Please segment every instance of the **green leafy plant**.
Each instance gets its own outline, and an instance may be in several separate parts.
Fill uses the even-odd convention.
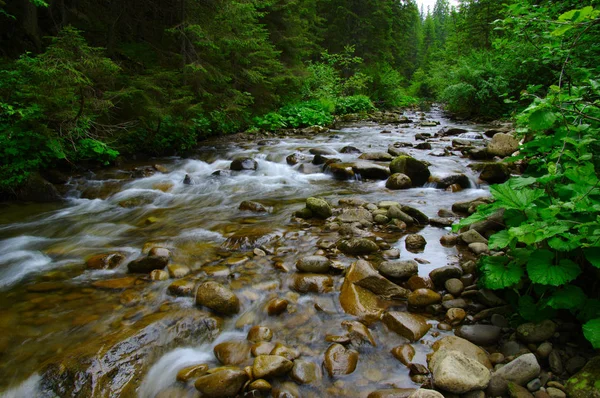
[[[341,115],[353,113],[366,112],[370,112],[376,109],[371,100],[368,96],[362,95],[354,95],[356,96],[345,97],[339,98],[335,106],[335,113]]]

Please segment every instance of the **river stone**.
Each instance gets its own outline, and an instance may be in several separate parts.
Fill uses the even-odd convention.
[[[247,361],[250,357],[250,345],[245,341],[226,341],[215,346],[213,350],[215,357],[224,365],[240,365]]]
[[[325,273],[329,271],[331,265],[331,261],[327,258],[323,256],[308,256],[302,258],[296,263],[296,267],[299,272],[314,273]]]
[[[479,362],[487,368],[492,369],[492,363],[490,362],[488,354],[482,349],[469,341],[459,337],[453,336],[447,336],[435,342],[432,346],[434,353],[428,358],[429,368],[432,369],[435,367],[435,363],[438,359],[437,352],[448,351],[459,351],[464,355]]]
[[[247,335],[247,340],[254,343],[265,341],[268,342],[272,340],[273,334],[272,330],[270,328],[263,326],[257,326],[252,327],[249,331]]]
[[[549,320],[545,320],[539,323],[527,323],[520,325],[517,329],[517,335],[518,339],[526,343],[540,343],[551,338],[556,331],[556,325],[553,321]]]
[[[391,330],[411,341],[416,341],[420,339],[428,332],[431,327],[427,322],[425,318],[419,315],[403,312],[392,311],[384,313],[382,320],[385,325]]]
[[[400,279],[407,279],[414,275],[418,274],[418,263],[413,260],[407,260],[403,261],[385,261],[380,264],[378,269],[379,273],[389,278]]]
[[[546,392],[550,398],[566,398],[566,393],[559,389],[554,387],[548,387],[546,390]]]
[[[436,286],[444,286],[445,282],[449,279],[455,278],[459,278],[464,274],[461,268],[457,266],[446,266],[442,267],[432,270],[429,275],[430,278]]]
[[[468,245],[469,244],[478,242],[479,243],[488,243],[488,240],[475,230],[472,229],[467,231],[460,234],[459,235],[459,239],[463,242]]]
[[[104,254],[95,255],[91,257],[86,260],[86,265],[88,269],[98,269],[96,270],[105,269],[113,269],[117,267],[122,263],[125,258],[125,256],[120,253],[110,253]]]
[[[128,269],[130,273],[149,273],[154,270],[159,270],[164,269],[167,265],[169,261],[169,257],[159,256],[150,256],[150,255],[131,261],[128,265]]]
[[[469,250],[475,254],[476,255],[489,254],[490,252],[488,245],[486,243],[476,242],[468,245]]]
[[[376,390],[370,393],[366,398],[408,398],[416,391],[415,389],[401,388],[393,388],[391,389],[382,389]],[[438,396],[433,397],[437,398]]]
[[[334,163],[328,165],[326,169],[327,172],[332,174],[336,180],[351,180],[355,179],[355,173],[352,167],[354,165],[351,163]]]
[[[437,137],[441,137],[454,136],[462,134],[467,133],[467,130],[461,128],[455,127],[446,126],[441,129],[434,135]]]
[[[397,219],[401,221],[402,221],[408,225],[412,225],[414,224],[416,220],[412,217],[406,213],[402,211],[400,206],[394,205],[389,207],[386,214],[388,218],[393,219]]]
[[[250,158],[237,158],[239,159],[234,159],[230,165],[230,170],[236,171],[251,170],[255,170],[258,168],[258,164],[254,159]]]
[[[376,224],[383,225],[387,224],[390,221],[388,217],[382,214],[378,214],[374,216],[374,221]]]
[[[425,307],[429,305],[437,303],[441,301],[441,295],[436,292],[429,289],[422,288],[424,289],[418,289],[410,293],[408,297],[408,304],[412,306],[419,307]]]
[[[261,341],[263,342],[256,343],[251,346],[251,354],[255,357],[259,355],[269,355],[274,350],[275,346],[276,345],[270,342]]]
[[[356,351],[348,349],[337,343],[330,346],[325,353],[324,362],[325,368],[330,376],[345,375],[353,373],[357,366],[359,355]]]
[[[407,236],[406,235],[405,242],[406,249],[412,252],[418,252],[423,251],[427,243],[425,239],[422,235],[416,234],[412,234]]]
[[[259,379],[252,381],[248,386],[248,391],[252,391],[255,390],[262,394],[267,394],[272,390],[272,386],[270,383],[263,379]],[[255,395],[248,395],[248,397],[253,396],[257,396]],[[263,395],[258,395],[261,396]]]
[[[310,154],[315,155],[335,155],[338,153],[332,149],[320,147],[315,147],[317,148],[311,148],[309,151]]]
[[[461,188],[465,189],[469,188],[471,184],[469,179],[466,175],[462,174],[452,175],[444,177],[437,181],[436,187],[441,189],[445,189],[453,185],[458,184]]]
[[[293,361],[299,357],[300,353],[296,350],[292,348],[286,346],[278,342],[270,353],[270,355],[277,355],[285,358],[291,361]]]
[[[386,188],[393,190],[397,190],[408,189],[412,187],[412,180],[407,175],[400,173],[394,173],[387,179],[386,184]]]
[[[392,155],[386,152],[367,152],[360,155],[359,159],[363,160],[374,161],[390,161],[394,158],[393,157]]]
[[[561,375],[564,371],[564,367],[562,361],[561,356],[557,350],[553,350],[550,354],[548,360],[550,367],[551,371],[556,374]]]
[[[508,170],[508,166],[502,163],[485,163],[481,169],[481,172],[479,178],[491,184],[498,184],[502,183],[506,181],[510,178],[510,171]]]
[[[291,288],[295,291],[301,293],[325,293],[331,291],[333,287],[333,281],[332,277],[328,275],[312,274],[297,274],[293,276]]]
[[[402,205],[401,208],[402,211],[410,216],[414,219],[416,220],[419,225],[425,225],[429,224],[429,217],[419,210],[413,207],[405,205]]]
[[[286,311],[286,310],[288,306],[288,300],[279,298],[275,298],[275,299],[270,300],[267,305],[266,309],[269,316],[276,316],[281,314]]]
[[[526,389],[528,388],[523,387],[511,382],[507,382],[508,388],[508,392],[510,397],[513,398],[533,398],[533,395]]]
[[[447,312],[445,316],[445,320],[452,325],[456,325],[461,323],[465,318],[467,314],[465,310],[460,308],[450,308]]]
[[[214,311],[226,315],[230,315],[238,313],[240,310],[240,302],[236,295],[231,290],[216,282],[211,281],[207,282],[204,282],[198,289],[196,293],[196,305],[203,306],[209,308]]]
[[[252,201],[243,201],[239,206],[239,210],[245,211],[249,211],[258,213],[263,212],[267,212],[267,210],[262,204]]]
[[[403,148],[410,146],[412,146],[412,143],[395,142],[397,143],[389,144],[388,147],[388,151],[391,155],[396,157],[401,156],[409,156],[407,152],[402,149]]]
[[[415,186],[422,186],[427,182],[430,176],[430,172],[428,168],[424,163],[409,156],[399,156],[393,160],[390,165],[390,171],[393,173],[401,173],[407,175]]]
[[[340,305],[346,313],[356,316],[362,319],[374,321],[379,320],[382,310],[385,305],[385,301],[374,293],[364,288],[358,286],[354,283],[362,279],[364,274],[360,269],[359,264],[355,262],[350,267],[345,278],[339,295]]]
[[[178,297],[185,296],[193,296],[195,287],[195,282],[191,280],[180,279],[182,280],[177,280],[173,282],[168,286],[167,291],[170,295]]]
[[[302,161],[306,159],[306,158],[303,154],[299,153],[294,153],[287,156],[286,159],[287,164],[291,166],[295,165]]]
[[[460,279],[454,278],[452,278],[447,280],[444,284],[445,287],[448,292],[453,295],[456,296],[460,295],[464,289],[464,286]]]
[[[458,328],[455,332],[456,335],[469,341],[477,345],[484,346],[489,346],[494,344],[501,338],[501,328],[491,325],[483,325],[478,324],[474,325],[464,325]]]
[[[587,362],[587,360],[581,356],[577,356],[570,358],[567,362],[565,367],[568,373],[570,374],[574,374],[576,373],[584,367]]]
[[[381,297],[392,299],[399,299],[408,297],[409,291],[393,283],[378,273],[369,262],[363,260],[359,260],[352,265],[352,268],[354,281],[353,283],[358,286],[368,290]]]
[[[340,151],[340,153],[347,154],[358,154],[362,153],[358,148],[351,146],[344,146]]]
[[[349,239],[344,239],[337,242],[337,247],[340,251],[346,254],[355,255],[363,255],[373,253],[379,251],[378,245],[374,242],[368,239],[364,238],[353,238]]]
[[[406,366],[410,364],[416,353],[416,352],[412,345],[408,344],[403,344],[392,349],[391,352],[393,356]]]
[[[195,382],[195,388],[202,393],[202,396],[208,398],[235,398],[249,378],[245,371],[236,369],[225,369],[220,371],[200,377]]]
[[[512,135],[503,133],[498,133],[493,136],[491,141],[487,147],[487,151],[490,155],[495,156],[504,157],[509,156],[514,152],[518,151],[519,147],[519,143]]]
[[[306,201],[306,207],[311,211],[314,216],[318,218],[325,219],[332,215],[332,211],[331,207],[327,201],[321,198],[309,197]]]
[[[511,381],[519,385],[524,386],[531,380],[540,374],[540,366],[534,354],[530,353],[520,356],[497,370],[494,374],[499,376],[508,381]]]
[[[366,221],[371,222],[373,221],[373,215],[367,210],[363,208],[352,208],[348,209],[344,209],[342,213],[338,218],[339,222],[349,223]]]
[[[341,323],[348,331],[348,336],[352,344],[356,346],[362,345],[363,343],[367,343],[373,346],[377,346],[377,345],[370,331],[367,326],[360,322],[356,321],[350,321],[346,320]]]
[[[488,386],[491,376],[490,370],[475,359],[469,357],[459,351],[443,350],[436,353],[436,360],[432,369],[433,382],[435,387],[446,391],[458,394],[463,394],[470,391],[484,389]]]
[[[390,175],[390,171],[388,167],[377,164],[369,161],[360,160],[352,163],[352,169],[355,175],[360,175],[363,179],[386,180]]]
[[[254,378],[267,378],[281,376],[289,372],[293,366],[293,362],[281,356],[275,355],[259,355],[254,360],[252,371]]]
[[[313,362],[308,361],[300,359],[294,360],[293,367],[291,373],[291,378],[295,381],[300,384],[310,384],[319,381],[321,378],[321,369],[318,365]]]
[[[209,368],[208,364],[201,364],[197,365],[188,366],[178,371],[176,378],[178,381],[185,382],[202,376],[206,374]]]
[[[190,273],[191,271],[189,267],[183,265],[173,264],[169,264],[167,267],[168,272],[170,277],[173,278],[180,278],[184,277]]]
[[[164,281],[169,279],[169,273],[163,270],[154,270],[150,272],[149,276],[150,280],[157,281]]]
[[[570,398],[600,398],[600,356],[596,356],[587,363],[581,371],[570,377],[565,385],[565,390]]]
[[[434,390],[427,389],[423,388],[420,388],[410,395],[409,396],[408,398],[444,398],[444,395]]]

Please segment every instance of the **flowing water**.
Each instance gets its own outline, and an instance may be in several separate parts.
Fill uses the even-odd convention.
[[[66,202],[52,205],[6,204],[0,206],[0,390],[7,396],[53,396],[47,390],[61,386],[64,396],[78,395],[154,397],[162,392],[167,396],[194,396],[194,387],[184,387],[175,381],[175,373],[184,366],[201,363],[219,366],[211,350],[218,341],[244,339],[250,325],[259,324],[272,328],[275,341],[300,350],[303,358],[321,364],[327,344],[326,334],[344,334],[340,321],[354,318],[343,313],[337,297],[344,276],[335,276],[335,289],[332,293],[299,295],[288,288],[297,258],[315,253],[317,240],[336,240],[336,233],[293,220],[293,213],[303,207],[307,196],[320,196],[337,205],[338,199],[356,197],[375,203],[391,199],[417,208],[434,218],[440,209],[449,209],[454,202],[472,199],[486,194],[486,186],[478,186],[476,176],[467,166],[469,161],[459,156],[435,156],[451,145],[452,138],[431,140],[432,150],[404,149],[417,159],[428,161],[434,178],[464,172],[472,181],[472,188],[454,192],[434,188],[435,184],[399,191],[386,190],[384,181],[339,181],[311,166],[288,166],[286,156],[297,151],[308,155],[309,148],[325,148],[339,151],[350,144],[365,152],[387,151],[388,145],[398,141],[416,143],[415,133],[434,133],[444,126],[459,126],[435,109],[425,117],[442,123],[436,127],[419,127],[417,114],[407,114],[416,122],[405,125],[383,125],[360,123],[310,137],[274,138],[257,142],[218,142],[201,147],[196,156],[187,159],[173,158],[153,160],[166,168],[166,172],[133,178],[125,169],[113,169],[70,179]],[[234,318],[216,319],[214,325],[202,320],[213,315],[196,307],[193,297],[174,297],[166,293],[171,281],[151,281],[146,278],[127,278],[127,263],[156,246],[169,248],[173,254],[172,263],[187,265],[193,272],[187,279],[198,281],[213,279],[229,285],[242,300],[242,313]],[[334,381],[326,376],[318,383],[298,388],[304,396],[360,396],[381,387],[415,387],[407,369],[389,354],[390,348],[407,341],[378,324],[371,326],[379,346],[361,348],[358,369],[351,375]],[[457,249],[444,247],[438,242],[445,229],[428,226],[419,231],[428,242],[425,252],[415,255],[404,250],[403,234],[381,234],[381,238],[402,252],[401,259],[422,258],[419,273],[426,276],[433,268],[458,263]],[[107,252],[121,252],[127,259],[114,270],[88,270],[85,265],[86,257]],[[228,169],[232,159],[242,156],[256,159],[258,170],[214,175],[216,171]],[[291,303],[285,316],[269,317],[262,308],[272,297],[286,297]],[[428,334],[418,346],[415,362],[423,363],[430,344],[440,332]],[[258,201],[269,209],[265,214],[237,210],[243,200]],[[485,126],[468,124],[460,126],[470,131],[463,138],[474,138]],[[116,279],[124,283],[116,288],[102,288],[94,282]],[[336,261],[345,268],[357,259],[338,254]],[[251,249],[261,245],[269,250],[266,256],[254,256]],[[358,155],[337,153],[335,157],[345,161],[355,160]],[[193,184],[183,184],[187,174]]]

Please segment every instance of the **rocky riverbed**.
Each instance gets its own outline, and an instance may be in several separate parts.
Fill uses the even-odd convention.
[[[67,201],[49,205],[5,204],[0,219],[0,390],[7,396],[74,397],[78,396],[185,397],[531,397],[594,397],[599,365],[575,325],[563,320],[519,324],[505,299],[477,285],[476,257],[490,253],[486,238],[502,227],[502,213],[455,234],[449,226],[490,200],[486,184],[503,182],[519,168],[497,162],[519,148],[507,125],[481,125],[452,122],[438,110],[427,113],[380,113],[370,121],[343,120],[336,129],[311,128],[282,135],[244,136],[205,144],[192,159],[160,159],[73,177],[57,188]]]

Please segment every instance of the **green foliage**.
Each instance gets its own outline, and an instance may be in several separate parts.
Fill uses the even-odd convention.
[[[370,98],[364,95],[357,95],[355,96],[345,97],[339,98],[335,105],[335,113],[341,115],[353,113],[368,112],[374,111],[375,107],[372,102]]]
[[[333,122],[333,118],[331,104],[326,101],[321,101],[314,100],[291,104],[284,106],[277,113],[272,112],[261,117],[254,118],[254,125],[259,128],[272,131],[278,130],[284,128],[297,128],[316,125],[323,126],[329,125]]]
[[[491,289],[514,289],[521,294],[518,307],[522,317],[532,320],[551,315],[556,311],[569,311],[582,322],[585,336],[596,348],[600,346],[600,306],[598,302],[598,269],[600,265],[600,187],[598,149],[598,132],[600,128],[600,85],[575,61],[571,67],[564,61],[557,85],[547,87],[545,97],[524,93],[532,102],[518,117],[519,131],[529,138],[520,150],[521,158],[527,159],[528,165],[525,177],[513,178],[505,183],[490,187],[495,203],[480,207],[476,213],[458,224],[456,228],[484,219],[499,209],[504,209],[505,230],[492,235],[489,241],[490,248],[505,251],[506,257],[484,257],[480,265],[483,274],[482,283]],[[552,31],[553,36],[573,35],[568,39],[571,53],[600,19],[600,14],[587,7],[563,13],[558,19],[562,28]],[[569,87],[565,87],[562,76],[576,74],[583,77],[580,81],[571,81]],[[554,53],[551,48],[545,55],[552,57]]]

